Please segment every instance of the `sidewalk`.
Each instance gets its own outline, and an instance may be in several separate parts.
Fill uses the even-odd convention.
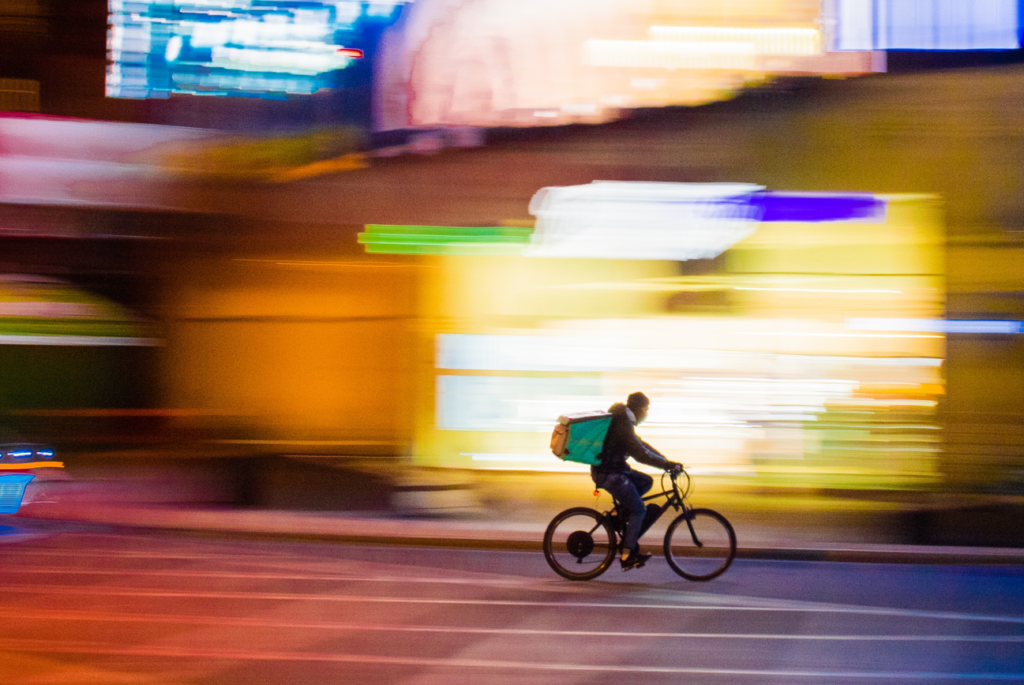
[[[552,515],[570,506],[609,507],[608,496],[597,500],[580,492],[575,481],[567,491],[558,480],[505,476],[476,484],[472,498],[458,488],[437,490],[451,506],[424,507],[358,512],[320,512],[159,501],[99,501],[116,499],[109,490],[89,490],[88,484],[76,483],[55,499],[27,503],[9,522],[31,519],[95,524],[146,531],[169,531],[218,536],[355,544],[394,545],[540,551],[545,528]],[[1024,548],[971,547],[904,544],[899,541],[901,527],[892,523],[907,513],[889,502],[873,503],[857,499],[816,497],[806,494],[789,498],[713,491],[696,499],[695,506],[709,506],[725,514],[736,528],[740,559],[892,563],[1024,565]],[[658,553],[663,529],[672,517],[668,514],[645,538],[645,544]]]

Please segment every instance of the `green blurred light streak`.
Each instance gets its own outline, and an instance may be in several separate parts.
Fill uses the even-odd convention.
[[[529,243],[532,232],[532,228],[499,226],[491,227],[458,227],[390,225],[366,225],[366,230],[357,236],[357,241],[365,246],[367,253],[384,254],[486,255],[517,255]]]
[[[140,335],[142,327],[131,322],[119,321],[108,321],[61,319],[42,319],[27,317],[0,317],[0,335],[21,335],[25,336],[46,335],[67,335],[133,337]]]
[[[504,226],[472,227],[424,226],[402,225],[371,225],[366,225],[366,231],[363,235],[375,234],[382,235],[405,235],[418,236],[432,233],[440,235],[446,235],[466,237],[478,235],[483,236],[493,235],[500,236],[520,237],[527,239],[533,232],[533,228]]]

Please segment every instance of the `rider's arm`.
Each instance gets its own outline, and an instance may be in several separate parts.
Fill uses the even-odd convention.
[[[647,459],[637,458],[644,463],[667,471],[677,467],[682,467],[682,465],[670,460],[662,454],[655,448],[648,443],[637,438],[645,448]]]
[[[646,449],[641,453],[632,455],[636,460],[648,465],[666,470],[670,470],[673,463],[668,460],[662,455],[651,449]]]
[[[626,447],[627,454],[642,463],[669,471],[676,465],[637,436],[634,427],[629,422],[623,422],[622,432],[619,434]]]
[[[661,452],[645,441],[638,438],[643,446],[645,447],[647,451],[651,452],[660,457],[667,460],[667,458]]]

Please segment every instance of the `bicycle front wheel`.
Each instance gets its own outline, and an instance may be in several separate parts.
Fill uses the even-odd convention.
[[[545,533],[543,547],[546,560],[553,570],[561,576],[570,580],[587,580],[595,578],[608,569],[614,559],[617,548],[616,535],[602,514],[589,508],[577,507],[561,512],[550,523]]]
[[[684,578],[694,581],[707,581],[720,575],[728,569],[736,556],[736,536],[733,528],[724,516],[710,509],[693,509],[680,514],[670,525],[664,538],[664,553],[669,564],[675,572]]]

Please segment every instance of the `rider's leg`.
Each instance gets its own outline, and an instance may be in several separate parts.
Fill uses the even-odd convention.
[[[625,475],[632,483],[641,497],[646,494],[653,488],[653,479],[650,475],[630,469]]]
[[[614,473],[605,476],[599,486],[609,492],[628,514],[628,519],[623,536],[623,557],[627,556],[629,553],[637,551],[639,533],[646,510],[646,506],[631,479],[626,474]]]
[[[632,482],[638,493],[641,497],[649,492],[653,486],[653,478],[647,474],[631,469],[624,474]],[[660,515],[660,508],[655,504],[647,504],[642,517],[642,524],[638,536],[642,534],[651,527]]]

